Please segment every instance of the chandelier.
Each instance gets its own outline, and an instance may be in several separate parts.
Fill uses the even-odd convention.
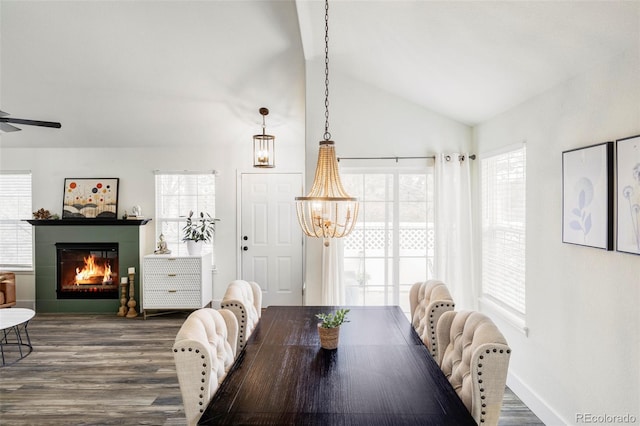
[[[329,238],[341,238],[350,234],[353,229],[357,219],[359,207],[357,198],[350,196],[344,189],[340,178],[334,145],[329,132],[329,96],[328,17],[328,0],[325,0],[325,123],[324,140],[320,141],[319,146],[318,158],[315,175],[311,190],[306,196],[296,197],[296,208],[298,221],[304,233],[310,237],[323,238],[325,246],[329,246]]]

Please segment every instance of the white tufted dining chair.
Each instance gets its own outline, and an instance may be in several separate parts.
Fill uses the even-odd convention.
[[[489,317],[481,313],[472,311],[451,311],[443,314],[437,325],[438,354],[437,359],[443,372],[477,423],[484,425],[497,425],[500,415],[511,351],[503,335]]]
[[[236,316],[238,323],[238,339],[237,344],[238,352],[242,350],[261,317],[262,291],[260,287],[255,281],[234,280],[229,284],[221,301],[221,308],[229,310]]]
[[[176,335],[173,351],[177,374],[187,421],[189,425],[195,425],[234,361],[236,353],[237,331],[237,321],[234,315],[228,311],[203,308],[193,312],[189,315]]]
[[[411,287],[409,296],[410,300],[410,311],[412,324],[417,333],[431,353],[435,358],[437,354],[436,325],[441,315],[445,312],[454,310],[455,305],[449,291],[445,284],[441,281],[437,280],[427,280],[429,281],[416,283]]]

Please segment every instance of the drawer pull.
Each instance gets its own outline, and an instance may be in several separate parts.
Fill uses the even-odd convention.
[[[168,276],[170,277],[174,277],[177,275],[174,273],[169,273]]]
[[[169,293],[175,293],[178,291],[176,290],[168,290]]]
[[[167,258],[167,260],[172,261],[176,260],[176,258]]]

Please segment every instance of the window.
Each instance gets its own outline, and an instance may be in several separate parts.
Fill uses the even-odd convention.
[[[156,190],[156,236],[163,234],[167,243],[167,247],[176,255],[187,255],[186,244],[182,243],[183,234],[182,229],[185,225],[190,211],[194,211],[194,217],[201,212],[208,213],[215,218],[215,172],[181,172],[177,173],[167,172],[156,172],[155,182]],[[213,241],[202,251],[213,252]]]
[[[29,270],[33,268],[33,260],[32,226],[22,220],[32,218],[32,186],[31,171],[2,171],[0,175],[0,268],[14,270]]]
[[[355,229],[344,241],[344,277],[347,305],[400,305],[405,312],[409,312],[409,290],[414,283],[432,278],[434,253],[434,220],[433,165],[427,168],[415,169],[387,168],[383,169],[344,169],[341,174],[343,184],[348,193],[359,198],[360,204],[360,214]]]
[[[525,245],[526,153],[524,145],[481,159],[482,246],[482,295],[517,315],[525,316]]]

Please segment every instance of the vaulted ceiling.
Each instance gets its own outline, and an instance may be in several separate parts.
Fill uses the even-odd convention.
[[[55,1],[35,2],[0,0],[1,108],[16,117],[63,122],[62,131],[32,131],[1,139],[4,146],[132,146],[172,145],[179,139],[183,144],[240,138],[259,124],[258,106],[269,106],[271,128],[298,120],[304,112],[304,59],[315,66],[324,56],[324,1],[314,0],[195,1],[189,0],[163,1],[145,0],[74,2]],[[640,1],[439,1],[417,0],[329,0],[330,69],[470,126],[480,123],[564,81],[640,45]]]
[[[419,0],[353,1],[331,0],[329,7],[329,30],[331,67],[456,120],[471,125],[484,121],[548,89],[628,50],[640,48],[640,1],[437,1]],[[310,58],[324,55],[324,1],[296,0],[305,57]]]

